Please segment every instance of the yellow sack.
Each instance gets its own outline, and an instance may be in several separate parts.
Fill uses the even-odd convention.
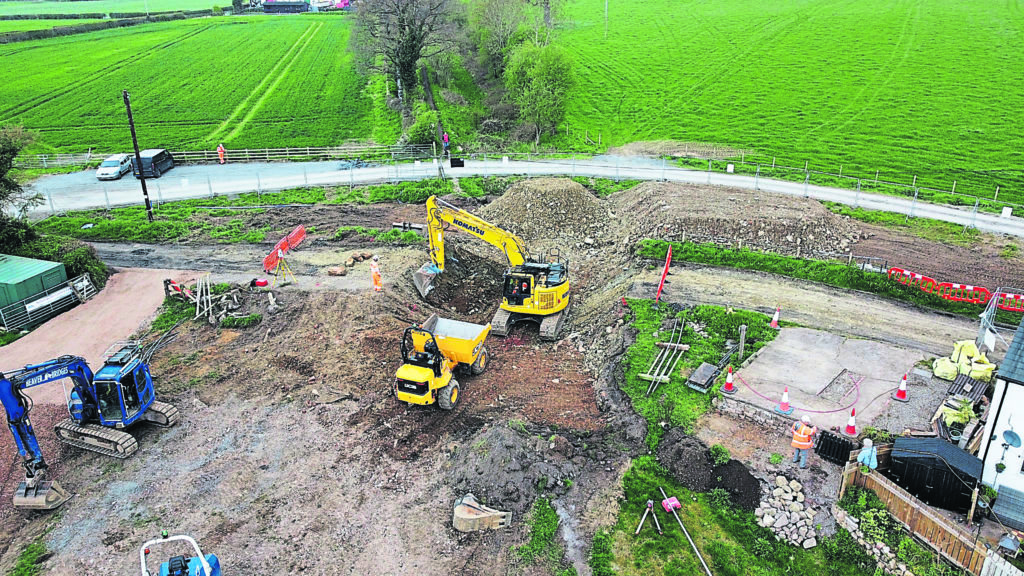
[[[933,372],[936,377],[947,380],[954,380],[958,374],[958,367],[950,358],[938,358],[933,363]]]
[[[950,358],[954,362],[958,364],[962,364],[966,358],[968,361],[978,355],[979,351],[973,340],[963,340],[954,343],[954,351]]]
[[[970,369],[968,373],[969,377],[982,382],[990,382],[993,374],[996,368],[996,365],[985,362],[974,361],[971,365]]]

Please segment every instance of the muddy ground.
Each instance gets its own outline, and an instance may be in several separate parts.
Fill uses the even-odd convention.
[[[522,566],[510,547],[525,540],[524,514],[538,495],[550,495],[560,516],[567,560],[584,576],[587,547],[596,528],[615,522],[621,475],[632,456],[645,452],[645,428],[616,387],[620,357],[632,339],[620,297],[649,290],[649,264],[633,260],[630,250],[640,228],[651,226],[649,235],[676,225],[693,237],[710,222],[731,222],[725,230],[753,229],[792,249],[776,222],[787,218],[796,235],[809,226],[834,243],[864,241],[860,226],[822,211],[815,201],[777,198],[786,216],[734,212],[733,190],[701,189],[722,212],[687,220],[685,205],[641,213],[642,198],[630,190],[601,201],[567,181],[544,181],[488,203],[480,212],[496,221],[527,222],[518,229],[533,248],[564,247],[571,264],[574,302],[560,342],[541,343],[532,324],[517,326],[506,339],[490,338],[491,366],[483,375],[465,379],[461,404],[452,412],[400,404],[391,390],[402,329],[435,313],[464,321],[487,322],[497,306],[494,278],[502,268],[495,252],[470,239],[453,237],[451,245],[459,260],[431,300],[423,301],[412,286],[411,274],[426,258],[425,247],[371,247],[382,256],[386,293],[372,294],[365,266],[344,277],[328,277],[325,270],[362,246],[315,237],[295,255],[298,283],[275,291],[283,309],[252,328],[228,330],[191,322],[153,364],[158,396],[179,406],[184,420],[171,430],[142,428],[139,453],[122,462],[54,444],[51,425],[65,414],[63,406],[38,404],[32,416],[57,479],[77,496],[55,514],[13,511],[8,502],[21,470],[13,457],[0,496],[0,571],[9,571],[23,547],[41,535],[53,554],[44,564],[45,574],[134,573],[140,543],[164,529],[192,534],[234,574],[546,574],[552,566]],[[700,442],[726,444],[735,459],[723,469],[680,466],[680,453],[700,453],[697,442],[670,431],[658,456],[685,481],[702,487],[720,482],[746,504],[780,468],[769,465],[767,455],[789,445],[784,435],[711,413],[697,427]],[[199,239],[174,246],[100,245],[100,254],[114,263],[213,270],[215,280],[245,281],[257,275],[266,246],[206,245]],[[388,227],[397,220],[422,221],[422,206],[291,207],[254,215],[251,224],[289,229],[295,225]],[[887,339],[941,344],[970,323],[889,305],[895,311],[885,330]],[[463,536],[450,528],[451,502],[467,491],[514,516],[511,530]],[[716,269],[687,269],[686,281],[673,283],[669,300],[726,300],[737,307],[762,308],[757,288],[715,296],[714,286],[724,281]],[[816,286],[786,292],[805,325],[830,329],[846,326],[846,309],[827,306],[847,297],[838,291]],[[827,502],[834,473],[814,464],[806,474],[822,486],[808,498]],[[904,237],[936,263],[961,249]],[[765,275],[759,291],[768,294],[780,280]],[[0,453],[15,455],[9,435],[2,435]],[[1020,269],[1012,266],[998,281],[1013,281]],[[682,203],[685,190],[671,193]]]

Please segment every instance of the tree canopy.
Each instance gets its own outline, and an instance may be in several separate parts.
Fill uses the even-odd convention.
[[[558,125],[565,117],[568,98],[576,83],[571,61],[560,48],[551,44],[539,47],[531,43],[525,43],[514,51],[505,71],[504,77],[508,98],[514,102],[522,119],[536,125],[536,139],[538,143],[543,132],[556,130]]]

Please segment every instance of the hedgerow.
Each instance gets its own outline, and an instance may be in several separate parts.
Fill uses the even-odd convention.
[[[935,310],[976,318],[983,309],[980,305],[945,300],[935,295],[893,281],[884,274],[864,270],[836,262],[798,258],[771,253],[756,252],[745,249],[727,249],[711,243],[675,242],[645,238],[637,247],[637,255],[656,260],[664,260],[670,245],[673,252],[673,260],[738,269],[760,271],[798,279],[814,281],[837,288],[861,291]],[[1020,323],[1022,314],[999,310],[997,317],[999,321],[1015,325]]]

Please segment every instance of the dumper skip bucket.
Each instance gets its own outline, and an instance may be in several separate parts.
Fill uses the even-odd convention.
[[[14,495],[13,504],[15,508],[42,510],[52,510],[58,508],[72,497],[55,481],[40,482],[33,487],[29,487],[26,482],[20,483]]]

